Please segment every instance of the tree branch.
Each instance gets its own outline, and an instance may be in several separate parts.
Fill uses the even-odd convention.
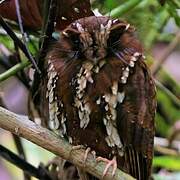
[[[174,156],[175,156],[179,157],[180,153],[176,150],[170,148],[159,146],[154,146],[154,151],[159,153],[163,155]]]
[[[168,96],[173,102],[174,103],[180,108],[180,100],[167,88],[160,82],[156,79],[154,79],[155,83],[157,87],[158,88],[163,91],[167,96],[168,94]]]
[[[180,154],[180,141],[176,140],[171,143],[173,144],[170,144],[169,140],[165,138],[159,137],[155,137],[154,140],[154,146],[159,146],[167,148],[167,147],[171,147],[177,149],[179,152]]]
[[[102,178],[102,175],[105,167],[105,163],[101,162],[97,163],[93,157],[93,155],[88,154],[87,160],[85,163],[84,160],[85,150],[80,149],[78,150],[73,150],[71,145],[63,139],[59,137],[55,134],[49,130],[40,126],[29,120],[28,119],[27,117],[18,115],[7,110],[1,107],[0,108],[0,127],[11,132],[32,142],[36,144],[65,159],[69,161],[75,165],[81,168],[83,168],[88,172],[98,178]],[[119,180],[123,179],[128,180],[135,180],[131,176],[117,169],[116,172],[115,177],[114,175],[113,180]],[[113,172],[109,172],[107,176],[103,179],[106,180],[111,180],[112,178],[111,173]]]
[[[0,74],[0,82],[3,81],[16,74],[20,71],[27,67],[31,64],[30,61],[25,60],[23,61],[22,62],[17,64],[6,71],[4,73]]]
[[[26,156],[23,145],[22,141],[20,137],[14,134],[12,134],[12,137],[18,153],[20,157],[18,158],[22,158],[24,161],[25,163],[27,159]],[[31,180],[31,176],[30,175],[27,171],[23,171],[24,179],[25,180]],[[2,147],[0,144],[0,148],[4,148],[6,147]],[[1,150],[0,152],[1,154]]]
[[[151,70],[153,75],[155,76],[158,72],[160,70],[161,66],[167,59],[167,58],[177,46],[179,44],[180,40],[180,32],[179,30],[176,34],[175,38],[173,40],[167,47],[162,55],[159,59],[159,60],[154,63],[154,65],[153,65]]]
[[[28,163],[22,158],[18,156],[1,145],[0,146],[0,156],[1,156],[8,161],[15,165],[21,169],[26,173],[27,173],[26,176],[25,176],[26,178],[28,173],[29,177],[27,178],[30,179],[30,176],[33,176],[40,179],[52,180],[53,179],[49,176],[50,175],[45,172],[47,171],[43,171],[43,173],[40,172],[42,172],[41,167],[37,168]]]

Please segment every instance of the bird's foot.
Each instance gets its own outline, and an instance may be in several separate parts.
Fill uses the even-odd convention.
[[[108,163],[107,164],[103,172],[103,177],[106,176],[108,171],[111,166],[113,167],[112,174],[113,177],[115,174],[115,172],[117,168],[117,164],[116,157],[112,157],[114,158],[112,160],[108,160],[108,159],[102,157],[98,157],[97,159],[96,157],[96,161],[100,162],[101,161],[106,162],[104,163]]]
[[[91,150],[92,149],[88,147],[85,151],[84,158],[83,157],[84,164],[83,162],[84,165],[84,167],[87,159],[87,157]]]
[[[91,149],[89,146],[85,151],[85,152],[83,159],[84,164],[83,162],[84,165],[84,167],[89,153],[90,153],[90,151],[93,156],[95,160],[96,159],[96,155],[95,151],[91,151]],[[84,149],[86,148],[82,145],[76,145],[78,146],[73,146],[71,151],[70,153],[71,155],[72,151],[77,150]]]
[[[80,176],[80,180],[89,180],[88,174],[84,171],[84,168],[77,167],[79,178]],[[85,151],[85,153],[83,157],[83,165],[85,168],[86,161],[89,153],[91,152],[95,160],[95,157],[96,159],[94,152],[96,151],[91,151],[91,149],[89,146]],[[82,145],[76,145],[78,146],[73,146],[72,149],[70,153],[72,153],[72,151],[77,150],[83,149],[84,151],[85,147]]]
[[[51,174],[52,177],[53,175],[53,179],[56,179],[58,177],[63,177],[65,173],[66,169],[65,168],[65,164],[67,161],[57,156],[56,157],[49,161],[45,167],[47,171]]]
[[[91,151],[91,148],[89,147],[85,150],[84,161],[84,166],[85,164],[89,153],[90,154],[92,155],[95,160],[96,158],[96,152],[95,151]]]
[[[84,146],[82,145],[75,145],[77,146],[73,146],[71,151],[77,150],[84,149]]]
[[[84,149],[84,146],[82,145],[76,145],[71,147],[73,148],[70,150],[69,157],[71,157],[72,153],[77,150]]]
[[[57,156],[55,157],[47,163],[46,167],[55,166],[53,167],[57,166],[55,167],[61,167],[62,166],[63,167],[66,162],[67,161]]]

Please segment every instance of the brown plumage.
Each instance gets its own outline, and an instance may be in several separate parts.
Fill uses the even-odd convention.
[[[134,35],[134,28],[125,22],[117,19],[111,19],[108,17],[97,17],[93,16],[78,20],[68,26],[61,34],[60,40],[51,48],[46,58],[44,66],[44,79],[41,80],[40,91],[34,96],[34,100],[42,118],[43,124],[56,132],[61,136],[66,138],[74,145],[83,145],[90,148],[95,151],[97,155],[111,160],[116,155],[118,168],[119,168],[140,180],[146,180],[150,177],[153,152],[154,124],[154,117],[156,105],[154,83],[147,67],[144,61],[143,51],[140,43]]]

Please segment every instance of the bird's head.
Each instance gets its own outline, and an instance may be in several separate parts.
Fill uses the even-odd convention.
[[[96,64],[98,61],[106,57],[110,51],[114,48],[116,48],[116,42],[118,46],[120,42],[120,38],[123,33],[127,31],[131,28],[130,25],[118,19],[110,19],[109,17],[101,16],[102,17],[90,16],[92,17],[88,17],[77,20],[71,24],[62,32],[62,36],[70,41],[72,45],[73,50],[78,51],[79,51],[82,58],[87,59],[91,61]]]

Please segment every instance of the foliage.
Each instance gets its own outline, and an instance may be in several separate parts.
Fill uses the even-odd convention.
[[[164,156],[162,157],[158,157],[154,158],[154,159],[153,163],[154,167],[162,167],[168,170],[174,171],[178,171],[180,168],[180,158],[178,157]]]

